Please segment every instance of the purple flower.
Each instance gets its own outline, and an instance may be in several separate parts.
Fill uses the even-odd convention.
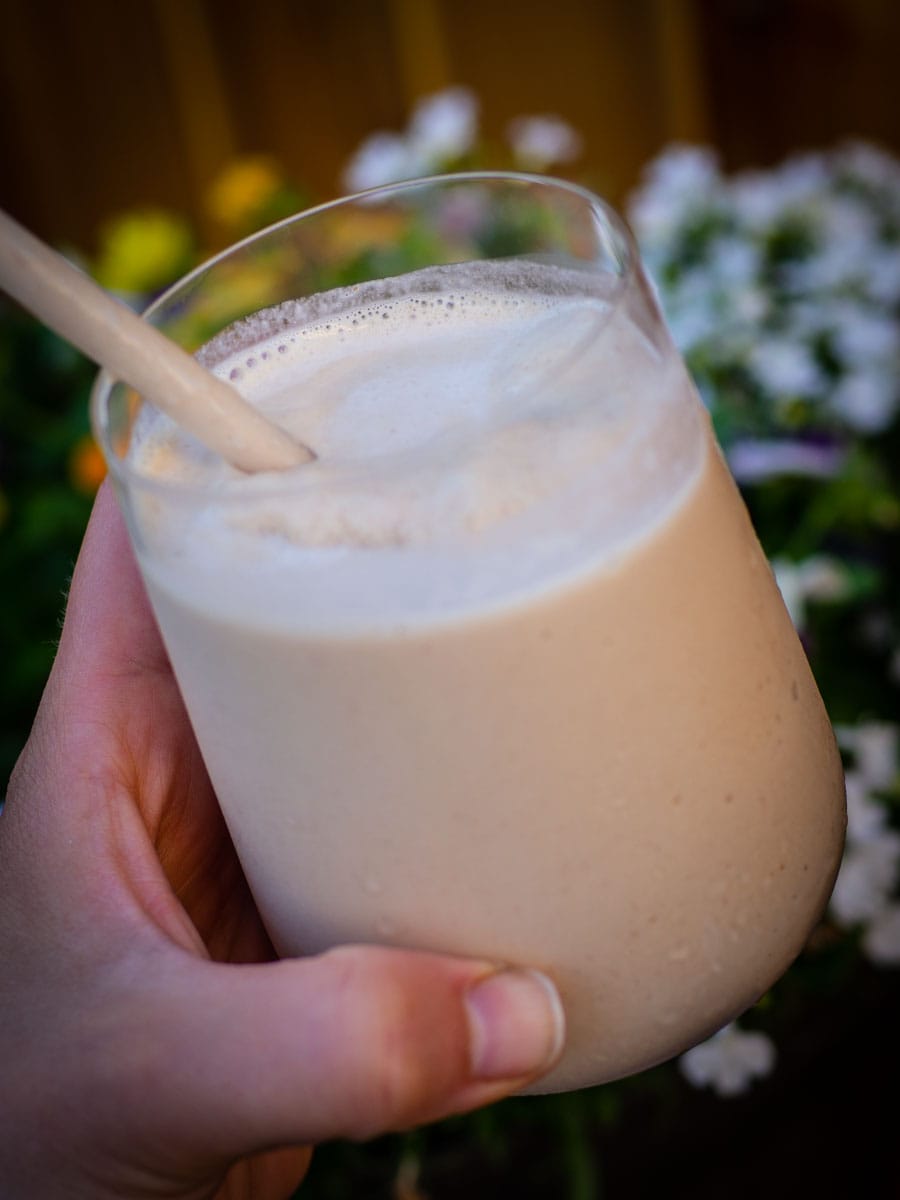
[[[834,443],[795,439],[766,440],[749,438],[735,441],[727,451],[728,462],[735,479],[742,484],[756,484],[780,476],[791,475],[821,479],[833,478],[840,472],[846,457],[845,448]]]

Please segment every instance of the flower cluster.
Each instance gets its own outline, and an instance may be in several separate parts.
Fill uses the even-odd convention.
[[[403,132],[375,132],[363,142],[349,161],[343,176],[343,183],[348,190],[356,192],[401,180],[417,178],[464,166],[481,166],[484,154],[480,152],[479,109],[477,98],[469,89],[457,85],[421,99],[414,108]],[[532,171],[543,171],[552,166],[572,162],[581,153],[581,139],[578,133],[560,117],[551,115],[517,117],[506,128],[507,151],[502,164]]]
[[[900,901],[893,899],[900,879],[900,834],[889,826],[887,807],[879,798],[895,796],[898,780],[898,745],[900,741],[900,726],[888,723],[864,723],[855,727],[838,729],[839,742],[853,760],[846,772],[848,821],[846,850],[830,903],[832,916],[842,927],[862,929],[862,948],[872,962],[882,965],[900,965]]]
[[[819,441],[802,438],[791,468],[817,475],[835,466],[833,438],[882,433],[900,411],[900,327],[895,317],[900,298],[900,163],[868,145],[851,144],[830,154],[797,156],[775,170],[724,176],[710,150],[685,147],[673,148],[652,163],[630,206],[630,216],[652,275],[659,282],[672,332],[703,388],[730,406],[734,433],[752,441],[776,433],[790,443],[793,433],[817,430]],[[780,446],[772,464],[775,471],[783,470],[786,449]],[[759,452],[751,460],[754,477],[765,467]]]

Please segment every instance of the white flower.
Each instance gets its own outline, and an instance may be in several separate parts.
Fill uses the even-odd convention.
[[[864,369],[847,374],[835,384],[829,396],[829,407],[852,429],[859,433],[874,434],[881,432],[890,424],[898,409],[898,381],[884,371]]]
[[[863,949],[868,958],[878,965],[891,966],[900,965],[900,903],[893,903],[885,906],[875,917],[864,933],[862,941]]]
[[[434,166],[440,165],[463,155],[473,147],[477,135],[478,121],[478,102],[473,92],[463,87],[452,87],[419,100],[414,109],[409,124],[409,142],[414,153]]]
[[[712,245],[709,256],[709,262],[717,281],[734,288],[747,287],[756,280],[761,266],[761,248],[754,242],[733,236],[718,238]]]
[[[742,306],[755,310],[761,297],[751,288],[733,288],[718,278],[715,265],[711,262],[684,271],[675,284],[669,284],[662,298],[667,322],[675,342],[684,354],[704,343],[708,352],[725,361],[746,355],[753,346],[753,338],[749,336],[744,315],[740,310]]]
[[[859,254],[867,255],[876,250],[879,241],[876,219],[870,207],[857,197],[829,194],[824,188],[815,198],[816,215],[820,238],[826,243],[840,244],[847,248],[851,247]]]
[[[790,336],[795,339],[811,341],[818,340],[823,337],[831,337],[835,328],[840,322],[845,303],[826,294],[808,293],[804,284],[802,292],[791,295],[790,301],[785,310],[789,323]]]
[[[825,241],[807,258],[792,265],[785,273],[785,281],[792,290],[802,292],[829,291],[862,285],[873,259],[871,249],[867,246],[862,247],[851,238],[838,238]]]
[[[898,881],[900,866],[900,835],[887,829],[875,840],[847,845],[830,902],[831,911],[840,924],[847,926],[870,921],[884,910]]]
[[[771,565],[781,596],[792,622],[797,629],[801,629],[805,623],[806,598],[802,572],[800,568],[795,564],[781,560],[772,560]]]
[[[516,159],[531,170],[542,170],[552,164],[570,162],[577,158],[582,149],[582,139],[575,129],[560,117],[552,115],[538,115],[518,118],[511,122],[507,129],[507,136]]]
[[[836,601],[846,596],[846,577],[839,561],[824,555],[815,555],[806,560],[802,565],[801,571],[806,598],[824,601]]]
[[[732,1023],[706,1041],[686,1052],[679,1060],[679,1067],[683,1075],[696,1087],[710,1086],[721,1096],[734,1096],[747,1090],[754,1079],[770,1074],[776,1061],[776,1048],[768,1036],[759,1032],[745,1032]]]
[[[775,397],[814,396],[820,394],[826,385],[826,381],[808,346],[785,338],[769,337],[760,340],[750,353],[748,363],[761,385]]]
[[[343,174],[344,185],[351,191],[362,191],[401,180],[415,178],[427,172],[428,166],[412,149],[405,138],[397,134],[385,132],[375,132],[361,144],[348,163]]]
[[[864,366],[874,360],[890,359],[900,351],[900,327],[895,319],[886,313],[865,309],[861,305],[848,303],[841,306],[837,313],[839,320],[833,332],[834,348],[845,363],[855,367]]]
[[[840,600],[846,593],[846,578],[838,561],[826,556],[813,556],[799,564],[776,558],[771,564],[776,580],[786,607],[796,628],[801,629],[805,623],[806,604],[809,600],[826,601]]]
[[[709,150],[687,146],[675,146],[666,151],[652,162],[645,171],[642,185],[629,199],[628,216],[645,253],[651,252],[654,246],[666,247],[687,217],[717,197],[721,184],[716,156]]]
[[[712,291],[707,296],[694,303],[689,298],[671,299],[666,305],[666,320],[674,342],[684,354],[714,336],[720,327],[720,315],[712,301]]]
[[[651,163],[646,173],[647,184],[672,197],[690,197],[696,202],[704,198],[704,191],[717,186],[721,181],[717,158],[714,152],[707,148],[683,145],[677,145],[666,150]]]
[[[890,722],[867,721],[852,727],[841,727],[839,737],[841,745],[853,752],[855,760],[855,771],[862,784],[870,790],[886,790],[894,784],[898,765],[898,747],[900,743],[900,727]]]
[[[830,180],[826,179],[819,191],[809,196],[804,212],[816,248],[803,261],[794,264],[784,272],[789,286],[802,291],[842,289],[851,284],[862,285],[883,251],[879,232],[878,219],[871,205],[858,196],[834,193]]]
[[[900,163],[873,145],[862,142],[851,142],[843,146],[837,157],[837,165],[862,181],[876,188],[900,193]]]
[[[748,285],[739,289],[729,298],[734,310],[734,315],[739,321],[747,326],[749,331],[755,337],[755,329],[767,316],[771,307],[770,298],[762,287],[758,286]]]
[[[781,222],[786,216],[810,218],[812,210],[828,182],[828,171],[820,156],[809,155],[789,160],[780,169],[766,172],[748,171],[734,177],[729,183],[730,206],[750,234],[762,234]]]
[[[887,813],[883,805],[870,796],[864,777],[857,769],[851,769],[846,772],[845,779],[847,807],[847,843],[851,846],[878,841],[884,834],[887,824]]]
[[[873,257],[868,266],[868,272],[863,282],[866,293],[872,301],[888,306],[893,306],[900,302],[900,248],[881,247],[878,255]]]
[[[846,771],[847,821],[847,843],[842,863],[830,902],[831,913],[839,923],[846,926],[879,921],[891,902],[891,897],[900,879],[900,835],[889,827],[887,810],[871,793],[892,787],[896,781],[900,730],[895,724],[884,722],[864,722],[856,726],[838,726],[836,732],[840,745],[854,755],[854,766]]]
[[[684,215],[682,208],[671,201],[669,197],[649,186],[631,196],[628,212],[629,220],[640,242],[644,260],[651,263],[657,248],[668,251],[670,242],[677,234]]]
[[[731,181],[730,196],[734,210],[740,221],[746,225],[751,233],[764,231],[768,227],[775,223],[783,211],[785,199],[783,190],[777,177],[767,172],[746,172]]]
[[[802,154],[787,160],[775,173],[782,191],[783,201],[786,208],[797,208],[816,200],[829,188],[831,181],[829,168],[825,156],[817,154]]]

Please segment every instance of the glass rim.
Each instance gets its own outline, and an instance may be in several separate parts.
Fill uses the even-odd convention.
[[[639,261],[639,253],[633,233],[625,220],[609,202],[582,185],[550,175],[498,169],[451,172],[391,182],[358,192],[341,195],[280,219],[228,245],[191,269],[163,290],[139,314],[142,319],[148,319],[194,281],[245,249],[263,241],[279,231],[329,212],[363,201],[389,197],[420,188],[461,183],[518,183],[566,192],[582,201],[599,215],[618,235],[622,249],[618,279],[610,298],[610,314],[617,309]],[[102,452],[108,469],[116,483],[171,497],[216,499],[222,502],[236,502],[239,498],[229,491],[216,492],[207,485],[161,479],[137,470],[113,448],[108,428],[108,401],[115,387],[126,383],[102,366],[90,391],[89,414],[93,435]],[[283,472],[273,473],[272,491],[284,492]],[[303,486],[295,477],[291,483]],[[261,497],[262,488],[253,494]]]

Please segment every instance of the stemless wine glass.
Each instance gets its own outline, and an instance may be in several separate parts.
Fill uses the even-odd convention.
[[[211,460],[124,386],[100,375],[92,410],[154,607],[207,766],[257,904],[280,954],[308,954],[349,940],[417,947],[543,968],[557,980],[568,1015],[564,1058],[536,1090],[570,1089],[634,1072],[679,1052],[750,1005],[793,960],[825,904],[839,860],[844,822],[842,772],[830,728],[802,651],[703,411],[659,315],[628,229],[605,203],[571,183],[513,174],[474,173],[399,184],[316,208],[251,237],[190,274],[151,306],[146,318],[228,378],[319,452],[317,462],[288,472],[243,476]]]

